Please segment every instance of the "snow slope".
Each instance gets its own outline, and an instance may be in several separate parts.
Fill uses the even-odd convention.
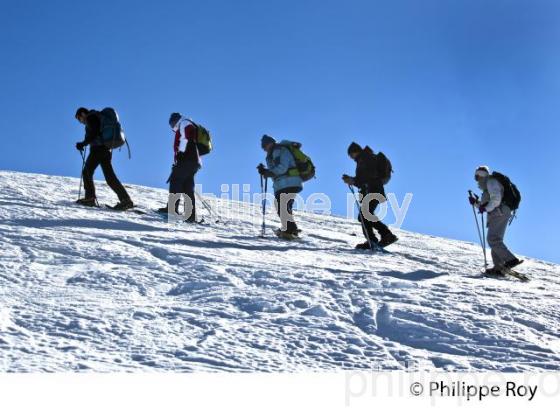
[[[306,238],[298,244],[258,238],[259,224],[246,219],[249,214],[258,215],[258,207],[244,205],[243,211],[221,223],[207,226],[169,225],[160,216],[85,209],[74,205],[78,184],[77,179],[0,171],[0,371],[214,371],[231,372],[360,369],[402,369],[407,366],[423,369],[518,371],[548,369],[560,370],[560,266],[528,259],[521,270],[533,277],[529,283],[480,277],[480,250],[478,245],[399,231],[401,241],[391,248],[392,254],[375,256],[351,250],[360,237],[358,223],[342,218],[297,214]],[[154,208],[166,201],[165,191],[133,185],[131,196],[145,208]],[[98,183],[101,202],[114,203],[116,199],[103,183]],[[277,218],[270,213],[269,224],[277,226]],[[236,204],[219,201],[224,208]]]

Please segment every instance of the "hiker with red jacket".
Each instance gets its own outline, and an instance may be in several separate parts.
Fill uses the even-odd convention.
[[[173,146],[174,158],[174,163],[171,174],[168,180],[170,194],[184,194],[184,201],[189,201],[193,208],[186,204],[185,209],[187,213],[187,222],[196,222],[195,176],[201,167],[201,163],[198,145],[197,144],[197,125],[179,113],[174,113],[170,115],[169,124],[175,134]],[[179,200],[172,204],[158,209],[158,212],[166,213],[170,210],[174,210],[176,214],[179,214]]]
[[[348,148],[348,156],[356,162],[356,172],[354,178],[344,174],[342,180],[347,184],[355,186],[360,190],[360,194],[364,197],[369,194],[379,194],[385,197],[384,182],[383,177],[380,172],[380,165],[378,157],[369,147],[363,148],[354,141]],[[379,220],[369,220],[367,213],[363,219],[361,211],[359,219],[362,224],[362,229],[366,238],[370,240],[356,246],[357,249],[371,249],[369,241],[382,247],[388,246],[396,242],[398,239],[389,229],[384,223]],[[381,203],[373,197],[368,204],[361,204],[362,209],[368,209],[371,215],[376,218],[374,213],[377,207]],[[376,230],[381,236],[380,241],[376,236],[374,230]]]

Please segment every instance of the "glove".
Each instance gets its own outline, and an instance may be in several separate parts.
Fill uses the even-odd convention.
[[[486,206],[484,205],[480,205],[482,206],[479,206],[478,210],[480,214],[482,214],[486,212]]]
[[[350,185],[354,185],[355,181],[354,178],[351,177],[345,174],[342,177],[343,181],[347,184]]]
[[[77,143],[76,144],[76,149],[80,151],[83,151],[85,146],[87,145],[83,142],[79,142]]]
[[[477,204],[477,199],[473,196],[469,196],[469,203],[473,206]]]
[[[266,167],[262,164],[259,164],[258,168],[257,166],[257,169],[260,175],[266,178],[274,178],[275,176],[275,174],[269,170],[265,168]]]

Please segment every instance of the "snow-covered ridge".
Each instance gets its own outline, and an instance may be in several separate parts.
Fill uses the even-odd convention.
[[[0,371],[223,371],[227,372],[362,369],[401,369],[408,365],[426,369],[521,371],[560,368],[560,266],[528,259],[521,269],[533,278],[528,284],[511,279],[498,280],[480,277],[479,245],[398,231],[401,241],[392,247],[389,255],[373,255],[351,249],[360,238],[358,223],[340,218],[297,214],[305,239],[298,243],[258,238],[252,221],[233,216],[223,223],[206,226],[182,225],[172,231],[162,217],[82,208],[73,204],[78,188],[78,179],[0,171]],[[165,202],[166,194],[163,190],[134,186],[129,189],[134,200],[144,208],[154,208]],[[101,203],[114,203],[114,195],[98,182]],[[277,219],[271,212],[269,222],[276,226]],[[260,210],[247,205],[246,213]]]

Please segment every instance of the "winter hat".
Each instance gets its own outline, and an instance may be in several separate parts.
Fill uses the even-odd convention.
[[[89,112],[89,110],[87,108],[81,107],[79,108],[78,108],[75,114],[75,118],[77,118],[81,115],[84,114],[88,114]]]
[[[476,169],[475,174],[475,179],[480,177],[481,178],[485,178],[489,176],[490,174],[490,170],[488,166],[480,166]]]
[[[360,152],[362,151],[362,147],[358,144],[354,142],[352,142],[349,146],[347,151],[349,156],[352,153]]]
[[[265,135],[262,136],[261,141],[261,147],[264,148],[271,143],[276,143],[276,140],[273,138],[265,134]]]
[[[171,128],[175,128],[175,127],[182,117],[182,114],[178,113],[172,113],[169,119],[169,124]]]

